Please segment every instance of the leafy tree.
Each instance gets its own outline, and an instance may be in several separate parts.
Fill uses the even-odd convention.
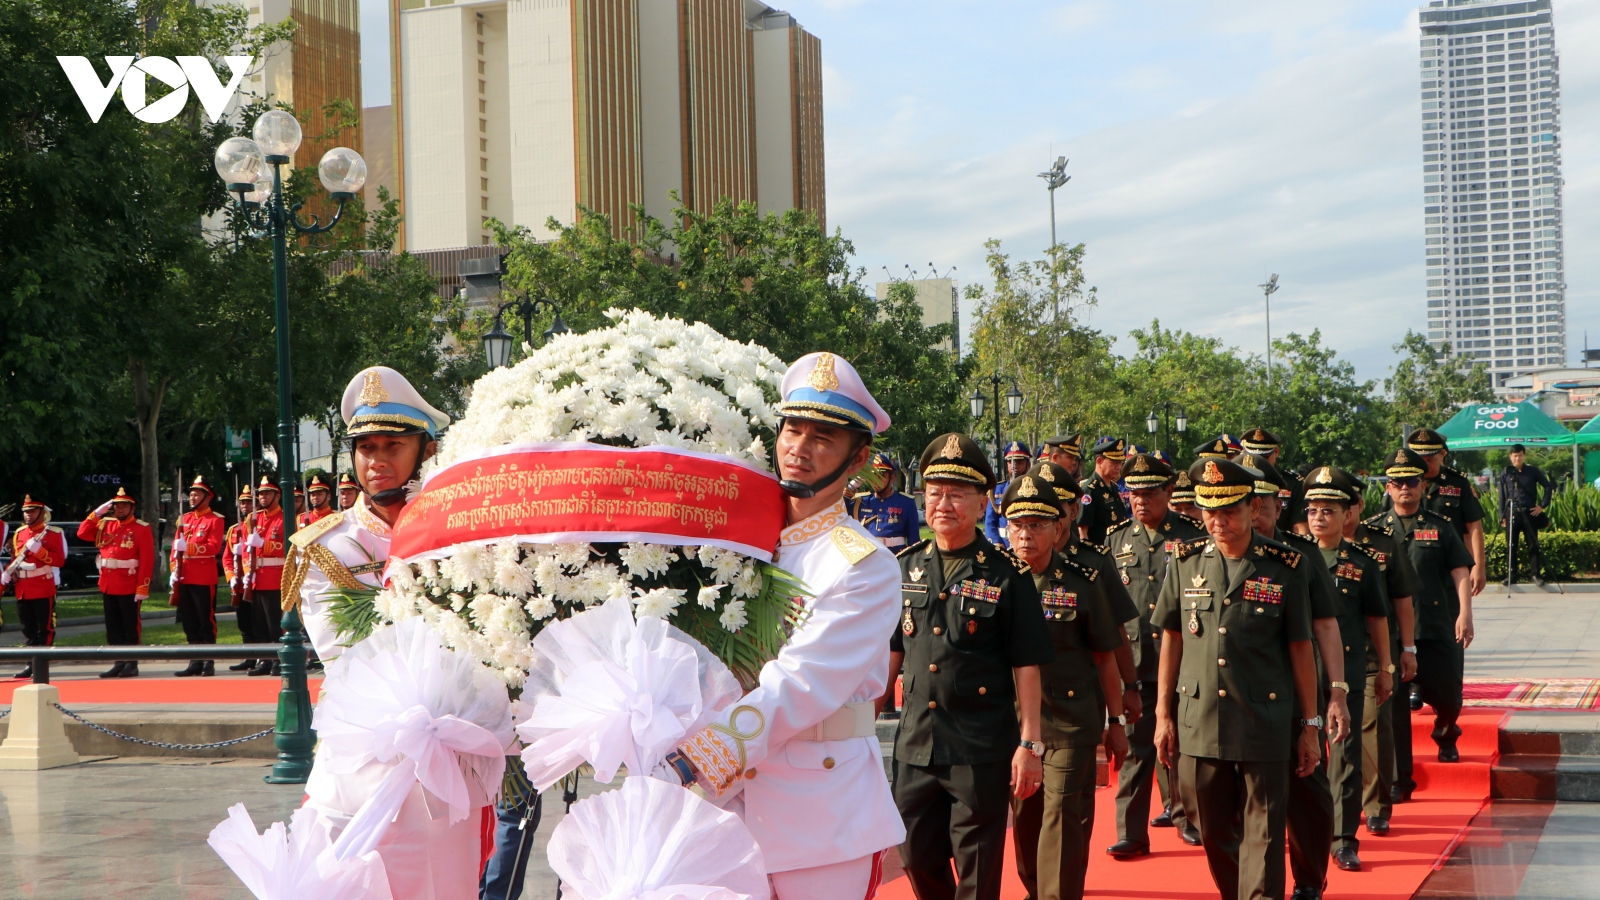
[[[1273,342],[1276,361],[1271,390],[1260,379],[1260,419],[1283,440],[1283,460],[1292,465],[1336,465],[1351,469],[1363,469],[1383,456],[1387,445],[1384,402],[1373,393],[1373,381],[1357,382],[1352,363],[1338,358],[1336,351],[1321,344],[1320,331],[1314,330],[1308,337],[1293,333]]]
[[[1430,346],[1424,335],[1408,330],[1404,338],[1392,348],[1400,355],[1385,386],[1390,398],[1390,434],[1397,434],[1403,426],[1436,428],[1454,415],[1461,406],[1475,402],[1491,402],[1494,396],[1487,368],[1484,364],[1453,356],[1448,342],[1437,349]]]
[[[558,302],[564,321],[577,331],[604,325],[606,309],[638,307],[657,314],[704,322],[731,338],[759,343],[787,361],[823,349],[850,360],[895,423],[879,445],[903,459],[915,459],[934,434],[962,428],[962,365],[937,347],[952,336],[949,326],[925,327],[912,291],[896,289],[881,303],[864,286],[865,270],[849,266],[855,248],[839,234],[827,234],[809,212],[797,209],[762,216],[753,204],[723,200],[707,214],[679,206],[668,223],[634,209],[636,225],[630,235],[616,236],[605,216],[588,211],[575,223],[548,222],[555,240],[539,243],[527,228],[495,224],[497,243],[510,247],[505,288]],[[554,317],[542,312],[532,330],[542,331]],[[487,329],[486,315],[476,325],[477,334]],[[475,344],[475,336],[464,334],[461,342]]]
[[[1239,410],[1254,406],[1249,364],[1219,339],[1161,327],[1160,320],[1152,320],[1150,327],[1129,332],[1137,348],[1129,358],[1117,360],[1113,385],[1100,395],[1086,420],[1091,432],[1134,436],[1137,443],[1153,446],[1168,439],[1176,461],[1191,460],[1190,448],[1223,431],[1239,431]],[[1145,422],[1151,410],[1167,420],[1156,435],[1149,435]],[[1180,438],[1171,420],[1180,409],[1187,417],[1187,430]],[[1171,402],[1171,414],[1162,406]]]

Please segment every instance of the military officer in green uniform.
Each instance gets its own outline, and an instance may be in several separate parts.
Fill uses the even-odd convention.
[[[1243,433],[1238,440],[1243,451],[1268,462],[1283,471],[1280,461],[1282,449],[1282,441],[1277,435],[1257,425]],[[1295,531],[1297,525],[1303,524],[1303,490],[1298,479],[1285,472],[1289,485],[1289,495],[1284,499],[1281,528],[1285,531]]]
[[[1175,477],[1170,498],[1170,508],[1178,514],[1192,518],[1198,521],[1199,511],[1194,504],[1195,497],[1194,486],[1186,470],[1178,470]]]
[[[1096,584],[1100,570],[1054,551],[1059,530],[1069,527],[1052,484],[1032,474],[1013,478],[1001,500],[1013,552],[1027,565],[1040,595],[1055,658],[1042,667],[1041,727],[1045,746],[1042,790],[1013,804],[1013,836],[1019,877],[1030,897],[1039,900],[1075,900],[1082,897],[1095,805],[1096,748],[1103,743],[1113,771],[1121,765],[1128,747],[1123,728],[1122,691],[1115,651],[1127,643],[1121,622]]]
[[[1389,534],[1371,529],[1360,521],[1364,498],[1364,483],[1346,470],[1335,469],[1343,474],[1352,508],[1345,521],[1345,538],[1367,550],[1382,568],[1389,602],[1389,627],[1392,661],[1386,670],[1379,669],[1376,652],[1369,652],[1367,663],[1367,685],[1361,722],[1363,751],[1362,772],[1364,810],[1368,832],[1376,837],[1388,834],[1400,754],[1403,749],[1407,776],[1411,772],[1409,708],[1405,702],[1396,702],[1395,696],[1404,696],[1416,672],[1413,596],[1420,587],[1409,557]],[[1394,679],[1396,693],[1381,703],[1376,699],[1376,675],[1384,670]],[[1394,706],[1405,714],[1405,733],[1396,734]]]
[[[1082,491],[1082,436],[1078,434],[1054,436],[1043,443],[1042,461],[1052,463],[1060,467],[1071,476],[1079,490],[1079,501],[1082,508],[1077,517],[1077,527],[1070,535],[1075,538],[1086,538],[1093,534],[1104,534],[1115,523],[1115,508],[1107,503],[1106,499]]]
[[[1407,447],[1393,453],[1385,470],[1391,509],[1364,521],[1369,530],[1390,535],[1408,556],[1419,578],[1419,590],[1412,596],[1415,608],[1415,647],[1416,667],[1415,683],[1424,701],[1435,709],[1435,723],[1432,733],[1441,763],[1460,760],[1456,742],[1461,730],[1456,724],[1463,704],[1464,654],[1474,636],[1471,606],[1473,558],[1448,520],[1422,507],[1425,460]],[[1403,786],[1411,774],[1402,768],[1397,786]]]
[[[1309,775],[1320,757],[1321,721],[1317,714],[1310,603],[1299,569],[1306,564],[1301,553],[1253,532],[1256,474],[1227,460],[1200,460],[1190,468],[1208,537],[1177,544],[1153,619],[1164,632],[1159,673],[1156,742],[1161,763],[1178,767],[1199,828],[1213,880],[1224,900],[1285,896],[1284,832],[1289,774]],[[1301,731],[1292,752],[1282,736],[1294,726]]]
[[[1222,460],[1231,459],[1236,450],[1230,443],[1229,435],[1222,434],[1196,447],[1193,451],[1198,461],[1207,459]]]
[[[1306,776],[1289,779],[1289,804],[1287,818],[1290,870],[1294,881],[1293,900],[1318,900],[1325,884],[1334,829],[1333,797],[1325,754]],[[1328,744],[1341,742],[1350,731],[1349,688],[1345,678],[1343,639],[1338,620],[1337,588],[1330,574],[1320,566],[1306,565],[1298,569],[1307,586],[1316,651],[1314,660],[1318,693],[1315,700],[1319,715],[1326,717]],[[1255,532],[1291,547],[1310,560],[1317,556],[1317,544],[1308,536],[1280,529],[1283,498],[1289,493],[1287,479],[1271,462],[1245,451],[1234,461],[1257,474],[1255,489],[1258,501],[1254,521]],[[1300,736],[1299,729],[1291,729],[1286,736],[1292,748]]]
[[[1000,894],[1008,812],[1012,798],[1025,799],[1041,787],[1043,750],[1039,713],[1041,694],[1040,668],[1055,656],[1037,590],[1026,564],[992,544],[977,530],[995,477],[981,449],[967,436],[949,433],[934,439],[920,459],[928,524],[935,536],[901,552],[903,617],[891,640],[890,684],[903,671],[904,710],[896,735],[892,790],[908,831],[900,860],[920,900],[996,900]]]
[[[1103,506],[1109,513],[1109,520],[1099,521],[1084,523],[1079,528],[1083,538],[1094,544],[1105,544],[1105,536],[1111,529],[1128,518],[1128,513],[1116,485],[1122,465],[1126,457],[1126,442],[1121,438],[1103,437],[1094,447],[1092,452],[1094,471],[1089,477],[1080,481],[1086,496],[1093,498],[1092,502]]]
[[[1135,454],[1127,458],[1119,475],[1128,488],[1133,517],[1111,530],[1108,539],[1121,583],[1127,586],[1140,617],[1126,626],[1137,664],[1136,674],[1144,709],[1155,708],[1161,632],[1150,624],[1167,570],[1173,544],[1205,536],[1201,523],[1170,511],[1168,500],[1176,472],[1166,463],[1148,454]],[[1145,717],[1128,729],[1130,756],[1120,771],[1117,789],[1117,840],[1106,851],[1121,860],[1149,853],[1149,825],[1178,827],[1181,839],[1194,846],[1199,844],[1198,834],[1187,817],[1169,770],[1157,764],[1154,741],[1155,718]],[[1153,782],[1157,782],[1166,807],[1154,822],[1149,821]]]
[[[1368,652],[1376,654],[1380,667],[1374,690],[1379,703],[1388,699],[1393,688],[1387,601],[1382,569],[1372,549],[1349,542],[1344,535],[1346,519],[1353,516],[1344,473],[1323,465],[1310,471],[1302,482],[1308,528],[1316,542],[1318,555],[1309,557],[1314,563],[1319,557],[1334,580],[1338,622],[1344,650],[1344,668],[1347,673],[1365,672]],[[1353,728],[1342,740],[1329,744],[1328,768],[1333,800],[1332,858],[1342,871],[1360,871],[1358,829],[1362,809],[1362,748],[1360,731]],[[1365,689],[1347,697],[1353,722],[1360,722],[1364,714]]]
[[[1421,456],[1426,466],[1422,507],[1448,520],[1467,547],[1474,560],[1471,575],[1472,593],[1475,597],[1485,587],[1487,575],[1483,526],[1484,512],[1477,491],[1470,478],[1459,470],[1442,464],[1448,448],[1445,438],[1433,429],[1417,428],[1406,438],[1406,447]]]

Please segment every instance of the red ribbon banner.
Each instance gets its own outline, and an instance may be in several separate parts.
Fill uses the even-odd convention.
[[[433,473],[396,522],[390,554],[410,562],[465,542],[514,540],[526,543],[635,541],[674,545],[712,544],[770,562],[785,520],[784,496],[775,478],[748,465],[722,457],[664,447],[618,448],[580,442],[511,446],[477,458],[460,461]]]

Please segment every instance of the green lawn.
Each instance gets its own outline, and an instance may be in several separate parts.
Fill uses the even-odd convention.
[[[148,645],[179,645],[187,643],[182,627],[176,624],[151,626],[147,624],[142,630],[142,643]],[[105,632],[99,631],[91,633],[57,638],[56,646],[103,646],[106,642]],[[235,624],[231,622],[218,622],[218,642],[225,644],[237,644],[242,643],[240,635]]]

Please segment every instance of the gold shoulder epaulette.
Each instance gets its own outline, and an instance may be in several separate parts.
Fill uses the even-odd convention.
[[[1109,546],[1092,542],[1085,540],[1081,541],[1082,545],[1104,556],[1109,554]]]
[[[1291,540],[1302,543],[1314,543],[1315,539],[1309,536],[1293,531],[1284,532],[1285,537]]]
[[[1117,523],[1110,528],[1107,533],[1108,537],[1112,534],[1130,526],[1134,520],[1130,518]]]
[[[1100,573],[1100,570],[1096,567],[1087,565],[1078,560],[1066,558],[1062,558],[1063,562],[1085,579],[1091,582],[1095,581]]]
[[[1268,553],[1292,569],[1297,568],[1303,558],[1303,554],[1296,550],[1277,543],[1266,543],[1262,545]]]
[[[343,511],[332,513],[298,530],[291,536],[290,541],[294,545],[303,549],[319,538],[328,531],[343,523]]]
[[[1384,520],[1386,519],[1388,513],[1380,512],[1362,521],[1362,524],[1368,528],[1392,536],[1392,532]]]
[[[1004,556],[1017,568],[1019,572],[1029,572],[1030,566],[1009,548],[1006,548],[999,548]]]
[[[1384,554],[1368,542],[1352,542],[1355,547],[1378,563],[1383,564],[1385,561]]]
[[[901,557],[923,548],[928,544],[928,540],[922,540],[903,549],[895,554],[897,558]]]
[[[46,527],[48,532],[59,534],[65,534],[60,527],[53,525],[47,525]]]
[[[147,527],[149,527],[148,523],[141,519],[136,519],[137,524]]]
[[[1178,517],[1197,528],[1204,530],[1204,524],[1201,519],[1182,513],[1175,513]]]
[[[1209,537],[1200,537],[1177,543],[1174,552],[1175,557],[1181,559],[1193,555],[1206,546],[1210,539]]]
[[[852,566],[858,564],[882,545],[860,535],[847,526],[836,526],[831,533],[832,542],[835,546],[846,558]]]

